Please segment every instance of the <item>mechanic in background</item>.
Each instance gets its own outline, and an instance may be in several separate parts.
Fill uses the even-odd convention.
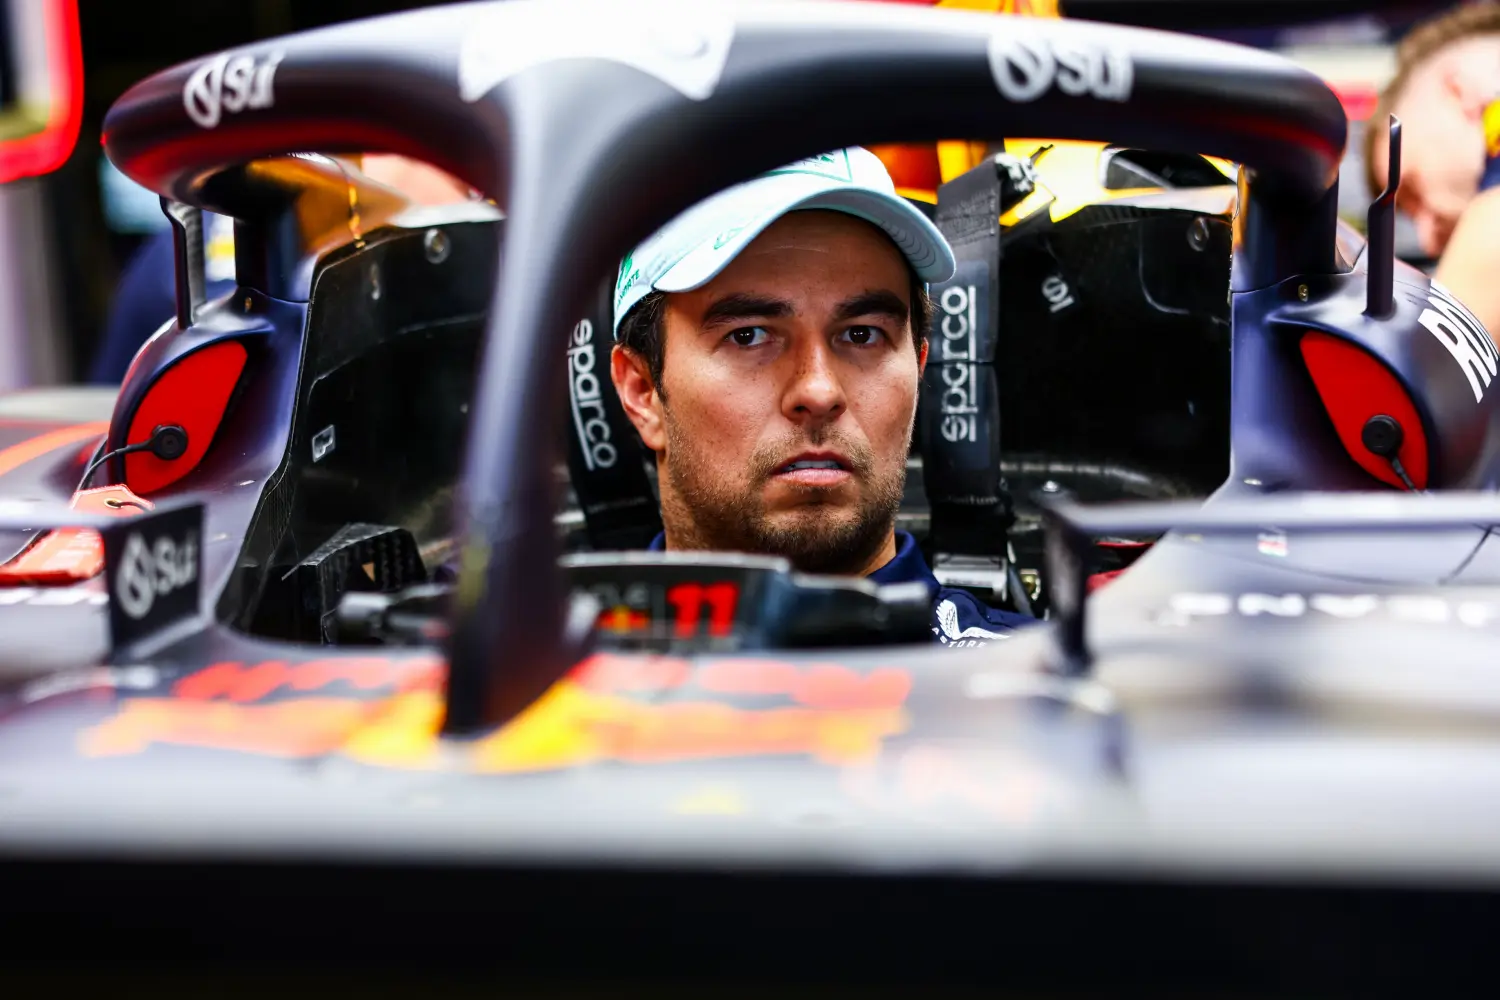
[[[1424,252],[1440,261],[1434,277],[1466,304],[1490,331],[1500,330],[1500,165],[1500,3],[1488,2],[1463,5],[1412,29],[1397,49],[1397,71],[1382,96],[1367,128],[1365,157],[1372,196],[1383,190],[1387,180],[1388,115],[1394,113],[1403,124],[1402,161],[1398,206],[1414,220]]]
[[[126,264],[111,300],[101,346],[94,359],[89,378],[92,383],[118,385],[143,343],[175,315],[175,269],[172,230],[168,228],[147,238]],[[434,205],[469,199],[471,193],[467,186],[434,167],[404,157],[382,154],[359,157],[361,171],[374,180],[400,191],[417,204]],[[233,221],[226,217],[204,213],[206,295],[211,300],[234,290]]]
[[[979,645],[1034,619],[990,608],[965,591],[941,589],[910,534],[895,531],[932,317],[926,282],[947,280],[955,270],[952,249],[926,216],[899,195],[879,158],[863,148],[851,148],[797,162],[720,193],[676,217],[622,262],[615,293],[612,379],[627,414],[656,459],[664,528],[652,548],[747,552],[785,557],[802,572],[865,576],[880,584],[921,582],[934,600],[933,633],[946,644]]]

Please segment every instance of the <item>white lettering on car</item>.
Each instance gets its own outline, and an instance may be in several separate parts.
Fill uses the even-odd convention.
[[[993,35],[989,47],[990,64],[997,87],[1006,99],[1020,104],[1036,100],[1054,86],[1064,94],[1074,97],[1090,96],[1101,100],[1123,102],[1129,99],[1133,86],[1133,64],[1128,54],[1112,47],[1064,39],[1052,39],[1020,29],[1015,24],[1007,24]]]
[[[258,62],[253,56],[222,54],[195,70],[184,85],[183,102],[186,113],[199,126],[206,129],[216,128],[225,113],[235,114],[246,109],[264,109],[274,106],[274,74],[285,53],[277,51]]]
[[[1044,280],[1041,289],[1043,296],[1050,304],[1049,312],[1054,313],[1059,312],[1075,304],[1071,290],[1065,280],[1059,275],[1051,275]]]
[[[180,544],[164,534],[149,546],[138,531],[127,538],[114,586],[114,597],[125,614],[132,619],[141,620],[149,614],[157,599],[193,583],[197,576],[197,533],[190,531]]]
[[[1333,595],[1314,595],[1309,603],[1313,609],[1334,617],[1352,619],[1368,616],[1376,611],[1379,605],[1377,598],[1372,595],[1355,595],[1351,596]]]
[[[943,386],[940,407],[940,433],[948,442],[975,441],[977,437],[977,416],[976,323],[976,285],[953,285],[944,289],[939,297],[941,341],[938,360]]]
[[[329,425],[314,435],[311,444],[313,463],[319,462],[333,451],[336,445],[336,425]]]
[[[1273,595],[1254,593],[1247,593],[1239,597],[1238,606],[1240,614],[1253,617],[1262,614],[1268,614],[1280,617],[1298,617],[1304,614],[1306,607],[1306,600],[1299,594]]]
[[[1432,282],[1428,298],[1429,306],[1420,314],[1419,321],[1453,357],[1467,378],[1477,403],[1482,402],[1484,394],[1497,373],[1497,363],[1500,359],[1500,351],[1480,321],[1441,284]]]
[[[1269,594],[1252,592],[1238,595],[1215,593],[1179,593],[1168,597],[1167,608],[1157,617],[1157,624],[1183,626],[1196,619],[1237,617],[1325,618],[1354,621],[1377,617],[1410,624],[1441,625],[1456,622],[1472,628],[1482,628],[1500,620],[1500,606],[1493,602],[1425,594],[1397,594],[1393,595],[1300,593]]]
[[[582,319],[573,329],[569,354],[569,385],[571,406],[575,429],[584,458],[586,468],[590,471],[612,468],[617,461],[618,453],[611,440],[611,430],[608,424],[598,375],[595,371],[595,350],[592,342],[593,326],[590,320]]]

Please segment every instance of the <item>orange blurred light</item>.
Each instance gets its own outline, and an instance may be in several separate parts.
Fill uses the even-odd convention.
[[[74,150],[80,130],[83,104],[83,68],[77,0],[27,0],[44,4],[50,106],[47,123],[40,131],[0,145],[0,183],[46,174],[60,167]]]

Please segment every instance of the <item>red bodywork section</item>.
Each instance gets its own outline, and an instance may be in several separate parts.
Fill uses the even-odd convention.
[[[247,351],[238,341],[220,341],[186,356],[166,369],[144,395],[132,419],[128,435],[130,444],[148,440],[157,425],[178,424],[186,430],[188,442],[184,455],[167,461],[145,451],[125,456],[125,483],[135,492],[144,496],[170,485],[189,473],[206,453],[246,364]]]
[[[1302,354],[1321,400],[1347,453],[1370,475],[1400,490],[1406,487],[1387,460],[1369,451],[1362,442],[1362,430],[1370,417],[1383,414],[1398,420],[1405,434],[1397,456],[1417,489],[1425,489],[1429,473],[1428,445],[1422,421],[1410,397],[1394,374],[1373,356],[1351,342],[1326,333],[1309,330],[1300,341]]]

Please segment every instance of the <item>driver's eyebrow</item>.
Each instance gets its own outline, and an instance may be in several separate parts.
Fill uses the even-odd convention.
[[[896,293],[887,290],[878,290],[863,293],[846,300],[837,307],[833,316],[833,322],[841,322],[862,316],[883,315],[899,323],[905,323],[909,318],[909,308]]]
[[[708,307],[700,321],[700,326],[707,328],[741,320],[756,318],[766,319],[785,318],[793,315],[794,310],[788,301],[751,293],[736,293],[718,300]]]

